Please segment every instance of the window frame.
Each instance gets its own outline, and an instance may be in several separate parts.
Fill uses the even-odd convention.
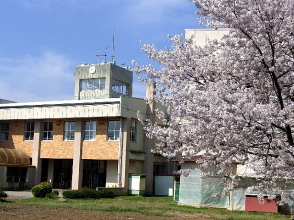
[[[101,90],[105,90],[106,82],[106,78],[104,77],[100,78],[96,78],[86,79],[81,79],[80,84],[80,91],[92,91]]]
[[[34,140],[34,132],[35,122],[25,122],[25,126],[24,139],[25,141],[29,141]]]
[[[121,120],[109,120],[108,123],[107,136],[107,140],[110,141],[120,141],[121,124]],[[113,126],[110,126],[110,123],[114,123],[114,129],[109,129]],[[110,132],[113,132],[113,135],[110,135]],[[117,129],[118,126],[116,125],[119,125],[119,128]],[[109,137],[114,137],[112,138]]]
[[[64,125],[63,140],[66,141],[74,141],[75,139],[75,121],[66,121],[65,120]],[[71,137],[69,138],[66,137]]]
[[[137,142],[137,121],[133,120],[131,121],[130,132],[130,141],[133,142]]]
[[[96,139],[96,125],[97,125],[96,121],[85,121],[84,125],[83,136],[83,140],[86,141],[95,141]],[[90,125],[89,126],[89,127],[86,126]],[[92,123],[92,127],[91,125]],[[89,138],[86,138],[87,137]]]
[[[54,125],[52,121],[44,121],[43,124],[43,135],[42,140],[47,141],[52,141],[53,139],[54,129]],[[50,130],[50,128],[52,125],[52,130]],[[45,134],[47,134],[46,136],[45,138]]]
[[[122,95],[127,96],[128,94],[128,89],[129,85],[127,83],[113,79],[112,82],[112,91],[113,91]]]
[[[1,123],[0,124],[0,141],[8,141],[9,139],[9,123],[7,122],[3,122]]]
[[[20,167],[7,167],[6,182],[16,182],[27,183],[28,181],[27,175],[28,171],[28,168]]]

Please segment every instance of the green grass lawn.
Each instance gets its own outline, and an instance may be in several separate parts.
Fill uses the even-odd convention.
[[[60,202],[54,199],[40,198],[13,200],[5,202],[0,202],[0,206],[4,205],[7,206],[21,205],[26,206],[41,206],[65,208],[84,210],[92,210],[106,212],[134,212],[152,216],[173,217],[177,217],[181,218],[181,216],[192,217],[201,217],[209,219],[239,220],[265,219],[270,220],[289,219],[289,216],[282,215],[278,213],[262,213],[256,212],[234,211],[230,211],[226,209],[206,208],[197,208],[189,206],[184,206],[175,204],[172,197],[155,197],[133,196],[122,196],[111,199],[100,199],[96,200],[92,199],[67,199],[67,202]]]

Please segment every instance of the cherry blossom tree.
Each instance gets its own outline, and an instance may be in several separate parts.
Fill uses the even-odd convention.
[[[143,44],[143,51],[147,53],[150,58],[160,63],[161,68],[156,68],[152,65],[140,66],[134,62],[136,73],[144,73],[149,80],[153,80],[156,84],[156,94],[149,102],[155,101],[160,102],[168,107],[168,117],[157,109],[156,114],[163,122],[164,126],[148,121],[141,121],[149,138],[156,137],[159,141],[155,151],[169,158],[181,155],[184,159],[197,155],[202,154],[201,168],[217,167],[216,171],[207,173],[206,176],[217,175],[225,172],[232,181],[231,186],[227,187],[224,193],[235,188],[241,179],[227,172],[235,161],[246,165],[253,171],[260,181],[251,190],[258,189],[265,193],[270,193],[276,190],[277,182],[281,180],[292,181],[294,176],[294,144],[293,140],[294,118],[294,29],[294,0],[189,0],[196,5],[200,21],[203,26],[213,28],[229,28],[229,33],[220,40],[213,40],[203,47],[196,46],[197,38],[184,40],[180,35],[168,38],[172,43],[171,47],[164,50],[157,50],[154,45]]]

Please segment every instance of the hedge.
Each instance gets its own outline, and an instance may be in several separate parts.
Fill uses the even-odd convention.
[[[112,190],[105,188],[97,192],[99,193],[101,198],[114,198],[114,192]]]
[[[66,198],[74,199],[87,198],[99,199],[100,198],[114,198],[114,193],[112,190],[108,189],[103,189],[99,191],[97,191],[93,189],[83,188],[84,189],[77,190],[73,190],[65,191],[63,192],[63,196]]]

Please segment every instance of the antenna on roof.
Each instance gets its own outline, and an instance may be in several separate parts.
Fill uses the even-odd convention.
[[[100,54],[98,50],[98,53],[96,55],[98,58],[98,64],[100,61],[99,57],[100,59]]]
[[[112,47],[112,57],[111,55],[112,59],[112,63],[115,63],[114,58],[115,57],[114,52],[114,47],[115,33],[115,28],[113,31]]]
[[[106,52],[109,46],[108,46],[106,47],[105,48],[105,55],[100,55],[103,56],[104,56],[104,63],[108,63],[107,62],[106,58],[107,56]]]
[[[104,55],[100,55],[98,51],[98,54],[96,55],[98,58],[98,62],[99,64],[99,60],[100,56],[104,56],[104,60],[103,63],[107,63],[106,56],[107,58],[107,53],[106,52],[109,46],[105,47],[105,54]]]
[[[115,63],[114,58],[115,57],[114,52],[114,44],[115,32],[115,28],[113,32],[112,45],[112,53],[111,57],[112,59],[112,63]],[[97,55],[96,53],[97,58],[98,56],[98,64],[99,62],[99,58],[102,56],[104,56],[104,60],[103,63],[107,63],[106,56],[107,58],[107,54],[106,52],[109,46],[105,47],[105,53],[104,55],[100,55],[99,50]]]

